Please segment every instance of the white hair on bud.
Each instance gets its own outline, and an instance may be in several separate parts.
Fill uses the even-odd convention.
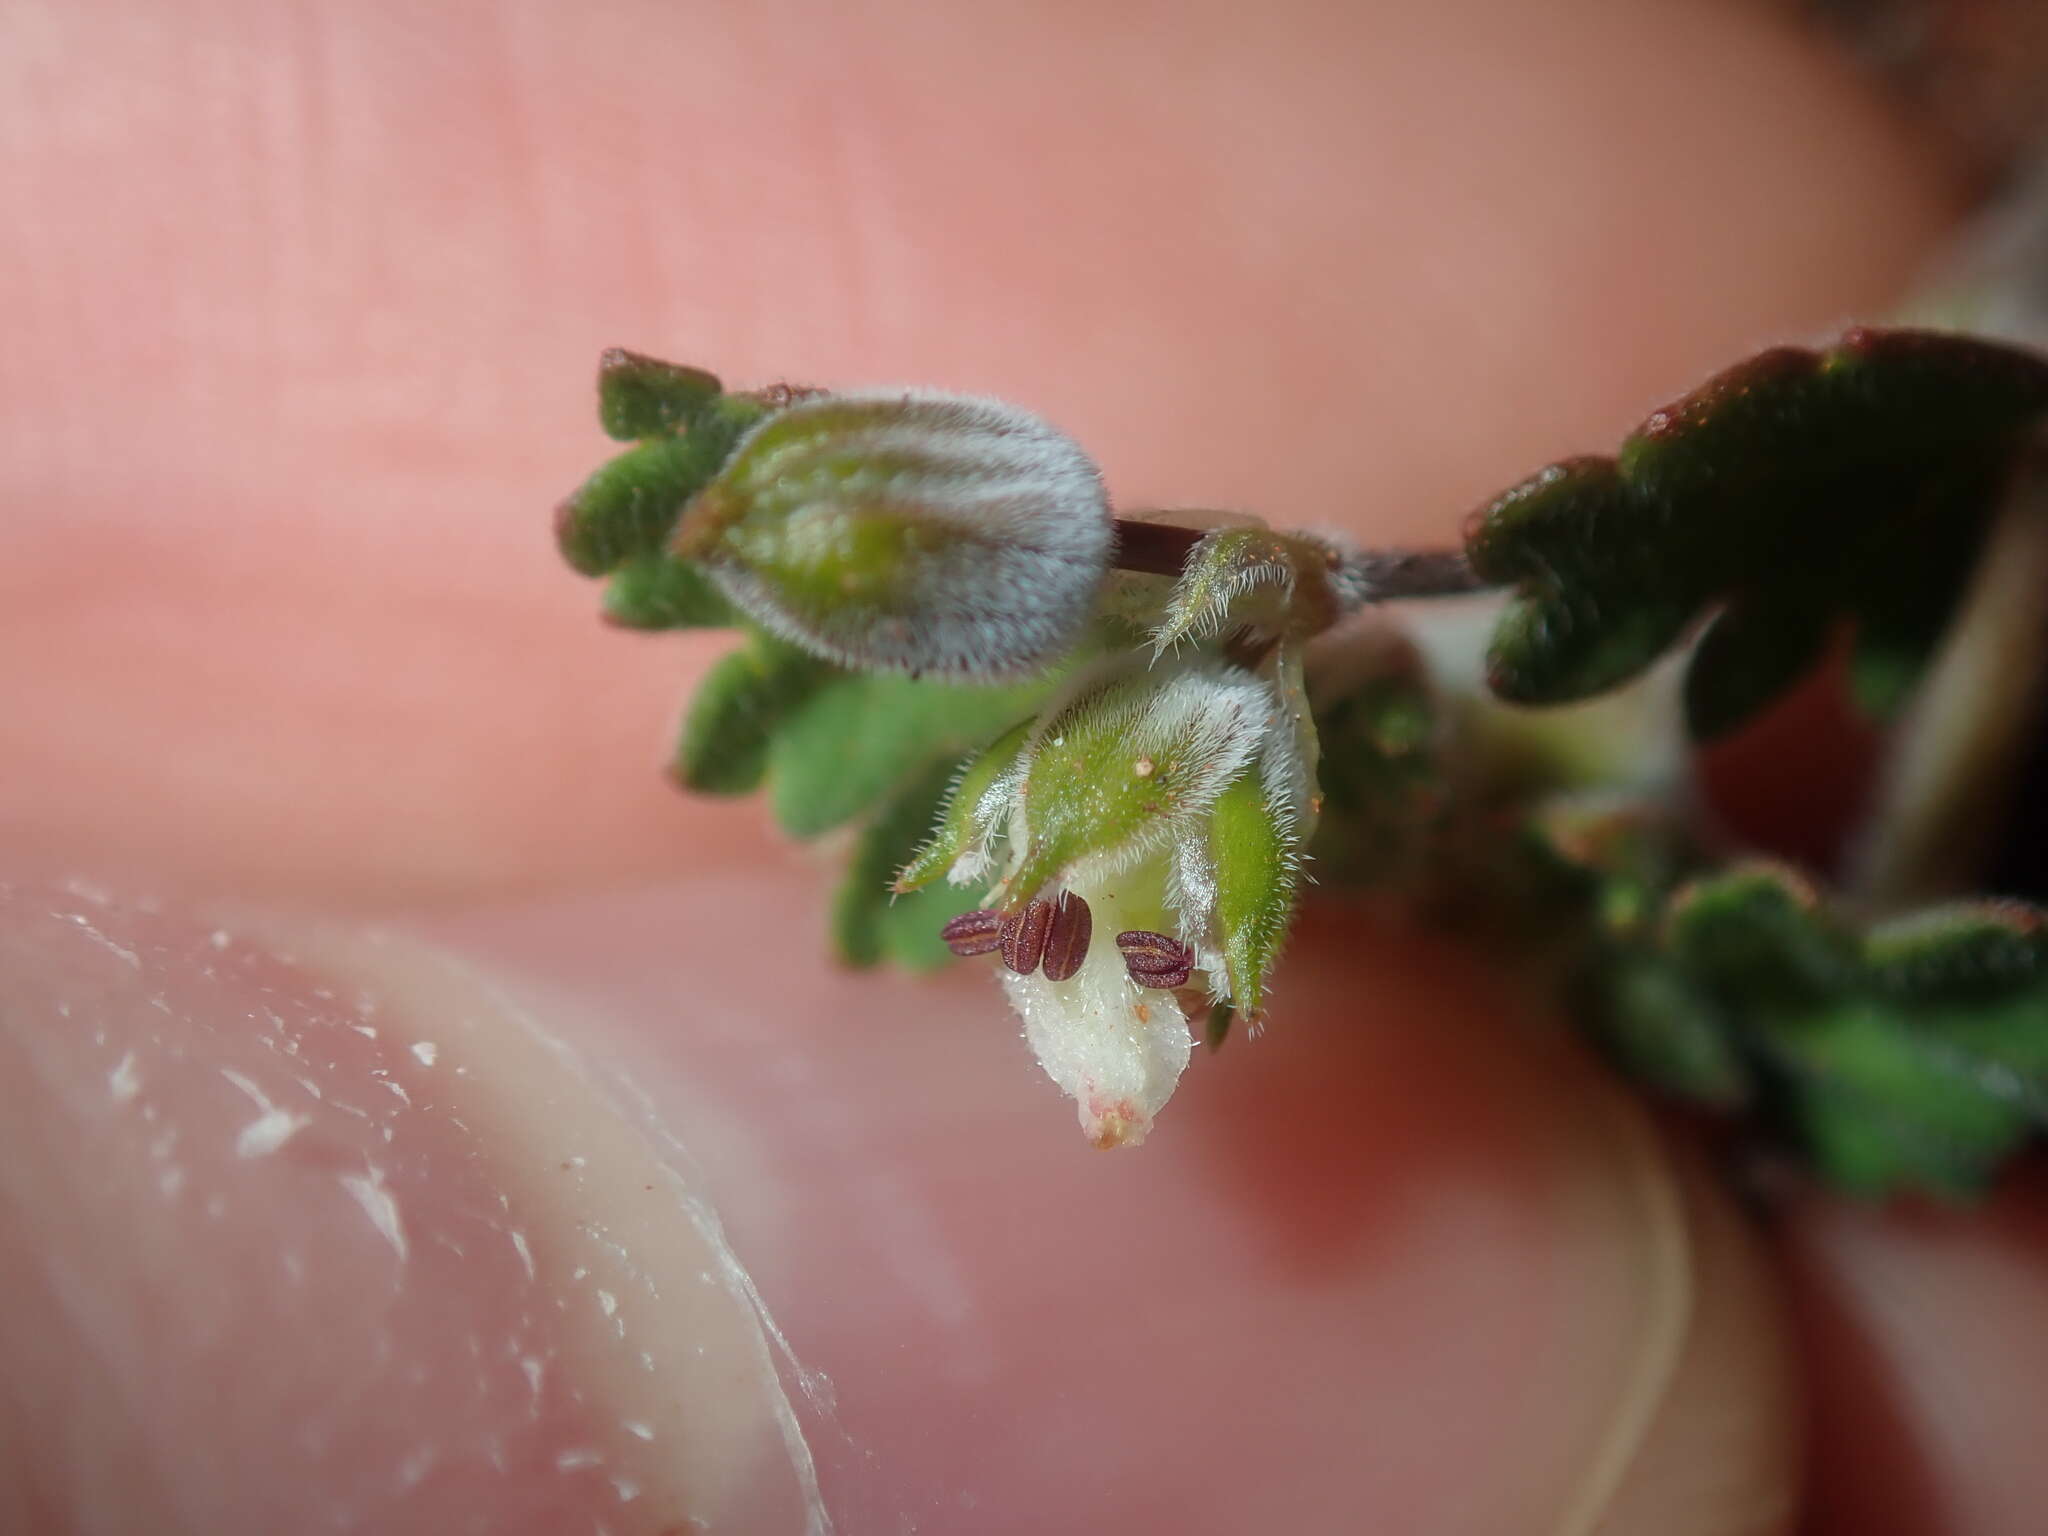
[[[1077,444],[1041,419],[998,400],[906,389],[833,394],[799,402],[767,418],[738,443],[722,477],[738,495],[763,487],[783,506],[787,537],[828,548],[854,518],[876,514],[922,527],[926,535],[902,554],[903,568],[890,582],[900,598],[893,606],[809,601],[780,589],[731,548],[715,543],[699,556],[726,597],[772,632],[842,665],[984,678],[1021,677],[1044,667],[1072,645],[1090,616],[1113,554],[1113,522],[1099,472]],[[790,433],[809,416],[818,431]]]

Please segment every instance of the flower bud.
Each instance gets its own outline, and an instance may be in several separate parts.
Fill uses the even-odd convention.
[[[827,659],[851,666],[989,678],[1022,676],[1053,662],[1076,641],[1092,611],[1112,554],[1112,520],[1097,470],[1074,443],[1035,417],[994,401],[903,392],[823,396],[799,401],[757,425],[687,509],[670,547],[675,554],[701,561],[731,601],[767,628]]]

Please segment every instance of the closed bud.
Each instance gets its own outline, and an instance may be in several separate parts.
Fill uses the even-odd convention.
[[[1112,522],[1099,474],[1077,445],[1035,417],[994,401],[907,392],[826,396],[800,400],[766,419],[747,436],[687,509],[670,548],[702,563],[731,601],[762,625],[825,658],[851,666],[985,678],[1025,676],[1050,664],[1075,643],[1091,614],[1112,554]]]

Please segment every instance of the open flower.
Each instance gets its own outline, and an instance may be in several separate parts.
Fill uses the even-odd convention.
[[[1084,1131],[1097,1146],[1136,1145],[1172,1092],[1192,1052],[1185,1006],[1210,999],[1254,1016],[1291,909],[1311,769],[1304,759],[1305,736],[1277,665],[1260,671],[1202,652],[1158,662],[1126,656],[1075,678],[1036,721],[1007,735],[963,772],[937,834],[897,882],[906,891],[946,873],[957,884],[989,883],[985,907],[950,922],[945,938],[957,954],[1001,953],[1006,991],[1047,1074],[1075,1099]]]

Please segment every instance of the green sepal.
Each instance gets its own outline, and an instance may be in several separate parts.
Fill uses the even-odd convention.
[[[604,575],[633,556],[654,553],[664,546],[689,500],[717,474],[742,432],[766,412],[760,403],[743,396],[719,396],[683,437],[652,437],[606,462],[557,508],[555,533],[563,558],[581,574]]]
[[[807,696],[839,675],[838,670],[785,643],[759,633],[750,633],[746,643],[714,664],[701,681],[686,713],[673,768],[677,779],[686,787],[706,794],[741,795],[758,788],[767,770],[771,745],[779,725]]]
[[[895,876],[895,889],[905,892],[921,889],[947,873],[971,844],[999,830],[990,826],[984,799],[1017,770],[1034,722],[1028,718],[1018,722],[963,767],[950,792],[937,827]]]
[[[829,686],[816,689],[779,721],[770,756],[770,796],[775,820],[790,836],[807,840],[846,823],[892,792],[936,755],[952,761],[1030,712],[1049,690],[1046,684],[999,687],[954,686],[889,674],[838,673]]]
[[[1120,869],[1164,846],[1174,831],[1200,816],[1217,794],[1251,759],[1272,704],[1271,692],[1244,673],[1222,668],[1190,668],[1160,681],[1147,671],[1125,671],[1084,690],[1036,730],[1022,789],[1032,839],[1004,894],[1006,907],[1022,906],[1052,881],[1085,866],[1100,870]]]
[[[1828,639],[1829,617],[1826,607],[1805,593],[1776,592],[1732,603],[1712,621],[1694,654],[1686,675],[1684,695],[1688,728],[1695,741],[1709,742],[1741,726],[1788,691],[1814,664]]]
[[[657,553],[632,556],[615,570],[607,582],[602,605],[606,621],[624,628],[655,631],[683,628],[736,626],[741,620],[702,569],[694,563]]]
[[[865,967],[888,961],[917,972],[940,968],[952,958],[939,934],[947,921],[976,905],[976,893],[943,887],[900,895],[891,891],[891,880],[910,852],[930,830],[953,773],[948,764],[938,760],[894,796],[862,831],[832,905],[832,939],[839,958],[848,965]]]
[[[683,429],[723,392],[720,380],[712,373],[615,348],[601,354],[599,369],[599,419],[605,433],[616,440],[629,441],[671,435]]]
[[[1326,573],[1326,550],[1301,538],[1260,527],[1224,527],[1206,532],[1188,555],[1161,618],[1149,637],[1155,654],[1162,654],[1184,641],[1198,640],[1243,626],[1272,631],[1291,621],[1309,630],[1324,628],[1337,611]]]
[[[1237,1013],[1255,1019],[1263,1003],[1265,982],[1287,934],[1293,911],[1301,861],[1291,811],[1276,802],[1256,765],[1229,783],[1217,797],[1208,821],[1206,861],[1216,885],[1214,913],[1230,1000]]]

